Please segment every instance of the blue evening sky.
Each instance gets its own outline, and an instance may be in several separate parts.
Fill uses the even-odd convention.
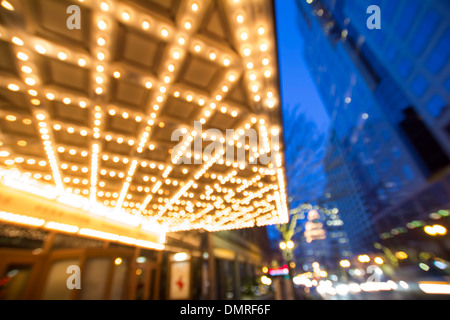
[[[281,93],[283,108],[292,108],[298,105],[305,109],[308,116],[312,120],[316,122],[319,129],[326,130],[329,124],[329,118],[324,108],[321,100],[304,59],[303,52],[303,46],[304,42],[297,24],[297,6],[294,0],[275,0],[276,21],[277,27],[278,49],[280,79]]]
[[[330,121],[321,100],[304,59],[303,50],[303,45],[304,41],[301,35],[297,22],[297,6],[294,0],[275,0],[275,7],[277,34],[280,82],[282,105],[282,109],[294,108],[299,105],[305,110],[307,117],[316,123],[318,128],[323,132],[326,132]],[[270,240],[279,239],[280,235],[275,226],[269,226],[267,229]],[[276,247],[277,245],[275,241],[271,243]]]

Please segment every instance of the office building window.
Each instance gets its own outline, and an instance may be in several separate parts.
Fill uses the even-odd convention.
[[[382,135],[385,142],[388,142],[391,138],[391,132],[388,130],[383,130]]]
[[[398,67],[398,70],[401,77],[406,79],[411,73],[413,65],[412,65],[411,61],[407,60],[403,60]]]
[[[448,29],[444,36],[440,40],[430,55],[426,62],[426,67],[434,74],[438,73],[443,69],[450,59],[450,29]]]
[[[441,19],[440,15],[435,11],[431,10],[426,13],[422,22],[418,28],[413,39],[411,43],[411,49],[416,55],[420,55],[422,53],[429,42]]]
[[[392,149],[392,153],[395,159],[400,159],[402,155],[401,150],[396,146],[395,145]]]
[[[423,1],[419,0],[412,0],[405,2],[405,6],[401,15],[402,18],[398,20],[397,25],[397,30],[399,39],[403,39],[407,37],[407,33],[411,30],[411,26],[414,24],[414,20],[417,15],[419,7],[422,3],[421,2]]]
[[[408,165],[404,165],[403,168],[403,173],[406,179],[410,181],[414,180],[415,177],[413,172],[410,166]]]
[[[450,75],[444,83],[444,86],[446,90],[450,92]]]
[[[426,107],[429,113],[434,117],[439,117],[442,113],[443,109],[446,107],[446,103],[442,98],[440,95],[434,95],[427,104]]]
[[[416,96],[420,97],[425,93],[429,86],[429,84],[427,80],[421,75],[418,75],[414,80],[412,83],[411,87]]]
[[[382,23],[390,23],[394,18],[398,8],[399,0],[385,0],[383,4],[381,8],[382,8],[383,16],[382,14],[383,19]]]
[[[375,41],[379,46],[382,46],[386,37],[384,33],[385,32],[379,32],[376,34]]]
[[[395,61],[396,57],[397,59],[398,51],[395,45],[388,45],[386,49],[386,50],[385,54],[387,59],[391,62]]]

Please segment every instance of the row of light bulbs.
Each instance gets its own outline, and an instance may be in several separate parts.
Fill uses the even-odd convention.
[[[230,177],[237,174],[237,171],[235,170],[233,170],[231,174],[230,172]],[[205,170],[203,169],[199,171],[200,177],[204,172]],[[243,131],[239,133],[241,134],[241,135],[245,133],[245,131]],[[225,183],[226,181],[227,180],[222,180],[222,183]],[[265,191],[264,192],[268,191],[268,189],[267,191],[265,187],[264,189],[261,189]],[[212,165],[209,163],[207,163],[208,166]],[[211,162],[213,161],[212,159]],[[197,179],[197,176],[196,177]]]
[[[62,56],[63,55],[60,55],[60,59]],[[98,59],[101,60],[103,59]],[[263,32],[262,31],[262,33],[263,33]],[[244,40],[244,39],[243,38],[243,40]],[[41,49],[41,51],[42,51],[42,50]]]
[[[262,60],[263,65],[268,65],[269,63],[268,59],[263,59],[263,62]],[[241,37],[244,41],[247,38],[245,33],[243,33],[242,32]],[[250,74],[251,80],[255,80],[255,74],[253,73],[251,75]],[[247,66],[251,70],[253,66],[252,63],[248,63]],[[267,49],[266,46],[262,45],[260,48],[264,51]],[[261,29],[260,27],[259,31],[260,35],[264,33],[264,29]],[[252,88],[256,93],[257,89],[257,88],[253,86]],[[243,20],[243,16],[239,17],[238,16],[238,20]],[[270,73],[265,73],[265,74],[268,78],[270,75]],[[219,102],[220,100],[221,96],[217,96],[219,97],[216,97]],[[255,100],[258,101],[260,97],[256,97]],[[274,106],[272,104],[268,104],[272,107]],[[178,95],[177,91],[174,95]],[[227,91],[227,88],[223,88],[226,89],[223,91]],[[236,3],[239,1],[233,1]]]
[[[108,16],[104,15],[98,15],[98,20],[97,24],[98,30],[97,44],[99,47],[97,57],[100,62],[107,58],[103,50],[111,43],[106,40],[110,37],[112,30],[109,26],[110,22]],[[137,168],[139,162],[136,160],[132,160],[125,178],[125,174],[123,172],[119,173],[125,180],[122,186],[117,202],[114,204],[117,209],[121,209],[128,192],[132,180]],[[148,125],[140,136],[137,152],[142,153],[147,142],[151,128]],[[112,2],[104,1],[100,3],[100,8],[104,13],[108,13],[112,12],[111,7]],[[97,84],[103,84],[105,78],[102,73],[104,72],[104,68],[100,67],[100,69],[95,70],[100,73],[96,77]],[[123,11],[121,17],[123,21],[130,21],[130,13]],[[148,80],[145,83],[145,87],[150,90],[153,86],[153,83]],[[121,71],[114,71],[113,75],[116,79],[121,77]],[[100,110],[98,110],[98,114],[97,125],[100,125],[102,116]],[[116,109],[109,109],[109,116],[116,116]],[[121,113],[124,119],[128,119],[129,113],[125,111]],[[139,115],[135,117],[136,122],[140,122],[144,119]],[[134,140],[129,140],[128,143],[132,148],[136,144]],[[150,26],[147,21],[144,25],[146,28]],[[100,138],[100,128],[98,128],[98,138]],[[109,36],[104,34],[109,31]],[[110,171],[110,176],[113,171]],[[163,35],[167,32],[166,30]]]
[[[67,54],[61,50],[57,55],[60,60],[67,60]],[[41,45],[36,45],[36,51],[42,54],[46,53],[46,49]],[[98,24],[98,25],[101,30],[106,30],[106,23],[101,19]],[[27,61],[27,55],[22,52],[18,53],[18,58],[24,61]],[[19,45],[23,45],[23,41],[19,38],[13,36],[13,42]],[[101,61],[105,60],[104,59],[104,55],[101,51],[97,54],[97,58]],[[79,66],[85,66],[87,62],[83,59],[79,59]],[[103,83],[103,79],[100,75],[95,79],[99,84]],[[264,28],[259,26],[258,31],[259,34],[264,34]],[[102,45],[105,45],[105,40],[100,37],[98,42]],[[269,63],[266,57],[262,62],[263,65],[267,65]],[[244,31],[241,35],[241,38],[245,38],[246,33]],[[121,74],[115,71],[116,78]],[[266,48],[266,45],[261,47]],[[164,35],[165,33],[163,30],[162,32]],[[82,101],[83,105],[86,103]],[[102,90],[101,88],[97,88],[98,89]],[[29,80],[30,82],[34,80]],[[255,91],[257,90],[252,90]],[[69,98],[64,98],[67,99]]]
[[[271,189],[277,190],[278,186],[274,185],[267,188],[262,189],[262,192],[260,192],[256,194],[245,192],[244,193],[245,196],[249,195],[249,197],[258,197],[262,197],[263,194]],[[209,196],[211,193],[212,189],[208,186],[206,186],[207,193],[200,195],[200,199],[203,199],[215,201],[216,200],[216,196]],[[231,203],[233,204],[240,201],[233,198],[227,200],[226,197],[225,198],[229,204]],[[225,209],[225,205],[221,204],[220,206],[215,206],[217,210],[218,209]],[[206,212],[205,212],[201,215],[197,215],[194,220],[196,220],[202,217],[202,215],[208,213]],[[267,206],[267,202],[264,200],[257,206],[262,205]],[[218,195],[217,199],[222,202],[223,202],[222,198]],[[221,188],[215,185],[217,191],[218,189],[218,192]],[[236,210],[243,209],[239,207],[239,202],[237,207]],[[219,210],[217,213],[219,216],[221,213]],[[250,202],[251,198],[249,201],[247,197],[246,201]],[[253,210],[253,206],[251,209],[245,209],[248,210]],[[228,190],[232,192],[232,191],[233,190],[229,189]]]
[[[64,102],[68,104],[69,102],[70,104],[70,98],[64,98],[64,100],[63,98]],[[140,121],[141,117],[139,116],[137,116],[136,119],[138,121]],[[225,108],[227,107],[222,107],[222,111]],[[124,117],[126,113],[123,113]],[[82,102],[84,106],[84,104],[86,103]],[[188,99],[189,101],[189,97],[188,95]],[[237,111],[234,111],[231,113],[235,112]],[[82,132],[86,132],[84,131],[86,130],[82,131]],[[52,93],[51,95],[53,95]]]
[[[226,218],[225,218],[221,220],[219,225],[218,226],[226,224],[231,221],[235,224],[239,224],[239,217],[247,215],[254,210],[254,206],[245,207],[241,207],[239,202],[231,207],[235,207],[234,208],[232,213],[230,208],[226,214]],[[271,201],[269,196],[266,201],[266,199],[264,199],[260,202],[258,202],[258,205],[266,208],[266,210],[262,209],[261,210],[263,211],[259,211],[260,215],[272,210],[269,208],[273,208],[273,206],[269,205],[270,201]],[[262,194],[259,194],[258,197],[262,197]]]
[[[75,133],[76,129],[72,126],[67,126],[65,130],[71,134]],[[6,119],[10,121],[15,121],[17,116],[12,115],[6,115]],[[61,130],[62,126],[58,123],[53,125],[53,130],[57,131]],[[82,136],[85,136],[89,133],[84,129],[80,129],[78,133]],[[74,148],[71,148],[68,152],[72,155],[76,155],[78,151]],[[87,157],[87,151],[80,151],[82,157]],[[124,138],[120,137],[116,139],[118,143],[123,143],[123,139]],[[64,152],[65,148],[61,146],[58,148],[58,152]],[[128,143],[130,146],[134,144],[134,140],[129,140]],[[111,140],[111,136],[107,135],[105,140],[109,141]],[[150,144],[149,149],[153,149],[156,147],[152,144]],[[238,148],[242,146],[239,142],[236,145]],[[204,138],[206,137],[206,133],[203,133],[202,137]],[[267,148],[267,139],[265,139],[266,150]],[[94,122],[100,123],[97,118]],[[128,162],[127,158],[125,158],[124,163]],[[248,143],[244,146],[248,149]],[[118,158],[116,155],[114,159]],[[29,124],[31,123],[26,122]],[[28,119],[23,119],[26,120]]]

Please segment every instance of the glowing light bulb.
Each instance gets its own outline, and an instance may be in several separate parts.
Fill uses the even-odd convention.
[[[150,23],[149,22],[145,20],[145,21],[142,22],[142,27],[144,30],[148,30],[150,26]]]
[[[122,18],[126,21],[128,21],[130,18],[130,14],[128,12],[124,11],[122,14]]]
[[[9,90],[14,91],[18,91],[20,89],[18,85],[14,84],[8,84],[8,86],[7,86]]]
[[[29,58],[28,55],[22,52],[18,52],[17,54],[17,58],[22,61],[28,61]]]
[[[6,9],[10,11],[14,11],[14,8],[12,4],[5,0],[3,0],[1,3],[2,6]]]
[[[104,46],[106,44],[106,40],[104,38],[100,37],[97,39],[97,44],[100,46]]]
[[[67,59],[67,54],[63,52],[59,52],[57,56],[58,56],[59,59],[64,61],[65,60]]]
[[[98,23],[98,28],[101,30],[106,30],[107,26],[107,24],[104,20],[100,20]]]
[[[39,53],[41,54],[45,54],[46,52],[46,48],[43,46],[38,44],[38,45],[35,46],[35,50]]]

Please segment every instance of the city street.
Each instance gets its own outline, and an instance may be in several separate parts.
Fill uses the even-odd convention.
[[[175,310],[182,315],[212,317],[218,313],[248,315],[270,312],[265,305],[251,306],[252,301],[273,301],[396,300],[450,300],[450,0],[19,0],[0,0],[0,300],[88,300],[247,301],[246,307],[187,304]]]

